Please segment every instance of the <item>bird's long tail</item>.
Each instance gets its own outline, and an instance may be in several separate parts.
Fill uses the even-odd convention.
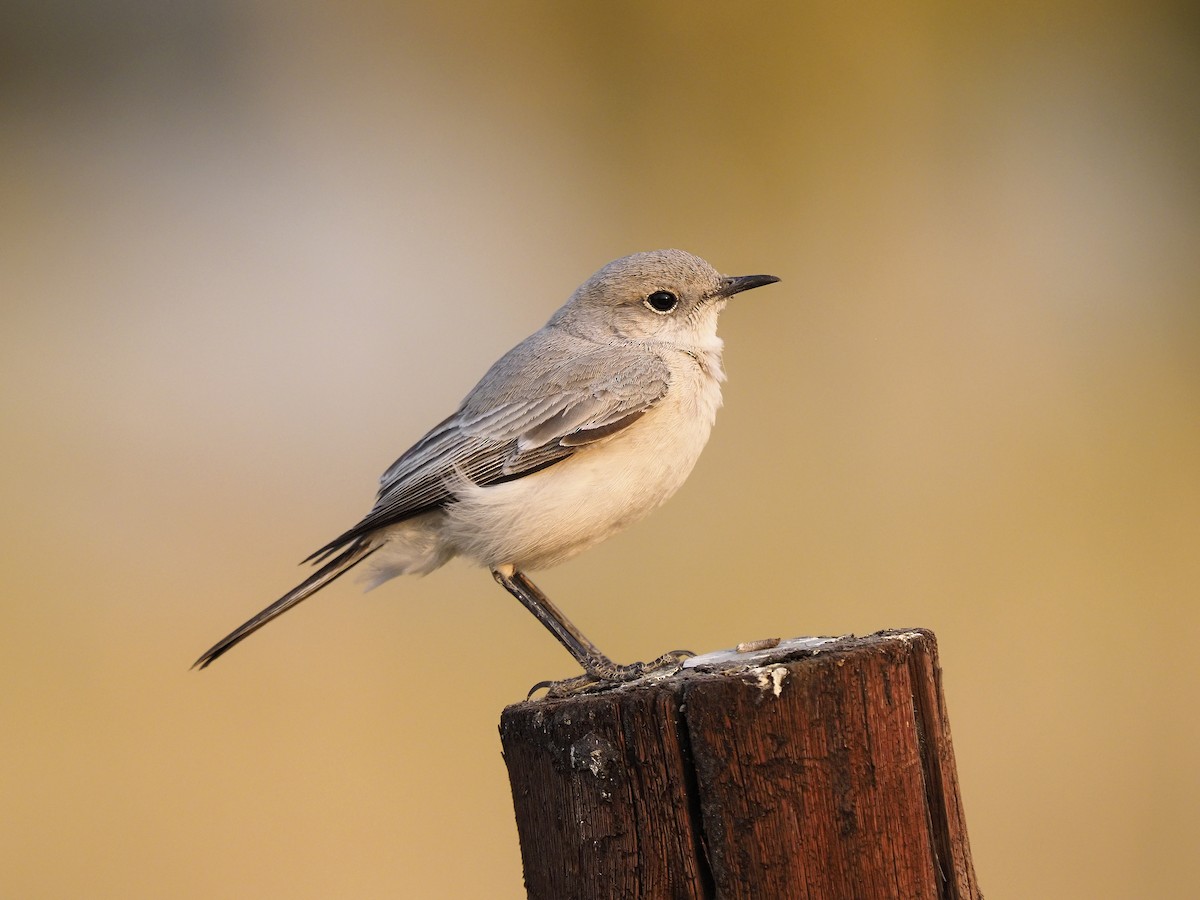
[[[203,669],[224,653],[245,638],[353,568],[381,547],[382,542],[372,540],[368,537],[362,537],[327,562],[305,580],[222,639],[198,658],[193,667]]]

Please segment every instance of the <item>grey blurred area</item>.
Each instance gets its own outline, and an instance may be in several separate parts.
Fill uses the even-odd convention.
[[[1188,4],[390,4],[8,3],[0,7],[0,477],[6,590],[0,604],[0,797],[0,869],[13,896],[290,896],[524,896],[495,721],[534,682],[573,674],[571,663],[483,573],[462,566],[365,595],[342,583],[205,674],[186,670],[214,634],[294,582],[293,564],[368,508],[380,470],[455,405],[498,354],[535,328],[601,263],[635,250],[681,246],[728,272],[773,271],[784,283],[729,309],[722,322],[729,382],[713,439],[686,488],[650,520],[537,580],[599,644],[624,661],[683,645],[704,653],[758,638],[926,626],[938,634],[966,810],[980,883],[991,896],[1067,898],[1186,897],[1197,880],[1197,661],[1200,499],[1200,23]]]

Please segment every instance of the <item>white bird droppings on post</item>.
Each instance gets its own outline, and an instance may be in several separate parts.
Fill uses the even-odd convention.
[[[763,690],[770,690],[775,697],[779,697],[782,692],[784,682],[788,675],[788,669],[784,666],[776,666],[772,668],[761,668],[756,670],[757,685]]]

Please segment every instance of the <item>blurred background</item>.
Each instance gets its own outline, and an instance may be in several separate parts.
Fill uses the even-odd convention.
[[[937,631],[976,871],[993,898],[1193,897],[1200,879],[1199,675],[1200,489],[1200,18],[1185,3],[688,4],[104,3],[11,0],[0,8],[0,373],[3,593],[0,603],[0,893],[13,897],[523,897],[518,849],[496,727],[500,710],[539,680],[574,675],[572,660],[486,573],[460,564],[363,595],[347,578],[199,674],[187,667],[209,645],[302,577],[295,563],[367,511],[381,470],[462,398],[496,356],[533,330],[601,263],[638,249],[685,247],[729,273],[774,272],[784,283],[735,301],[722,318],[729,381],[714,438],[685,489],[650,520],[537,580],[591,638],[621,661],[681,646],[704,652],[749,639],[923,626]]]

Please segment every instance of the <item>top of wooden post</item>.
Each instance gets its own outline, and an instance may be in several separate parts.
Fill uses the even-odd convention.
[[[967,842],[933,633],[913,628],[858,636],[755,642],[694,658],[673,675],[654,675],[602,692],[513,704],[504,710],[501,726],[530,898],[565,898],[901,897],[919,900],[975,900],[979,895]]]

